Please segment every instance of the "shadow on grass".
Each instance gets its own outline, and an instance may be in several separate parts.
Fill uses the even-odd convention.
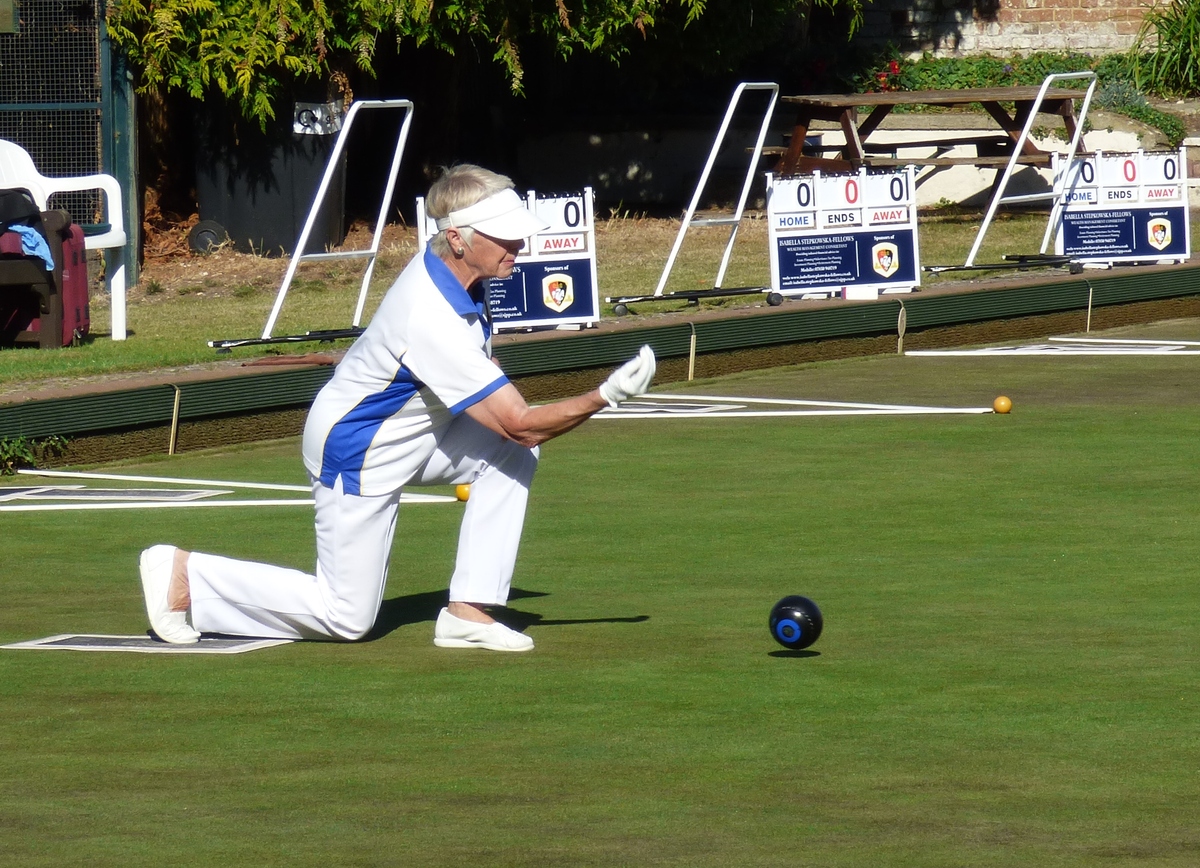
[[[447,604],[448,593],[444,590],[406,595],[384,600],[374,626],[362,641],[375,641],[406,625],[435,621],[441,609]],[[506,607],[497,607],[493,614],[497,620],[516,630],[524,630],[531,626],[562,626],[593,623],[638,623],[649,620],[649,615],[622,617],[575,619],[545,619],[539,614]],[[546,593],[513,588],[510,593],[510,601],[543,597]]]
[[[821,656],[819,651],[805,650],[778,650],[769,652],[768,656],[780,658],[808,658]]]
[[[514,629],[523,630],[530,626],[563,626],[598,623],[640,623],[649,620],[649,615],[617,617],[574,619],[544,619],[539,614],[510,609],[501,612],[495,613],[495,617]]]

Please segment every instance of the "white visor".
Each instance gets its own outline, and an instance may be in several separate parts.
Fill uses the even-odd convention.
[[[526,208],[525,204],[515,190],[508,188],[465,208],[451,211],[447,217],[439,218],[436,225],[439,231],[453,227],[457,228],[470,227],[493,238],[504,240],[521,240],[549,228],[549,224],[537,217]]]

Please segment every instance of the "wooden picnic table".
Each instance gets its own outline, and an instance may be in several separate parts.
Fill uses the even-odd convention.
[[[933,165],[937,166],[966,165],[1001,167],[1006,165],[1034,106],[1040,86],[1015,86],[1008,87],[846,94],[783,96],[780,103],[795,110],[795,124],[788,145],[774,169],[779,174],[852,171],[865,166]],[[978,103],[997,124],[997,133],[962,139],[937,139],[891,143],[881,156],[879,147],[868,141],[871,135],[896,106],[961,107]],[[806,136],[813,121],[837,122],[847,141],[834,158],[804,154]],[[1047,89],[1038,112],[1061,116],[1069,139],[1076,134],[1074,100],[1083,98],[1086,91],[1060,87]],[[1049,167],[1052,155],[1026,140],[1018,161],[1023,164]],[[934,157],[900,158],[893,155],[895,147],[939,147]],[[950,145],[971,144],[977,148],[974,156],[951,157],[942,155]],[[865,119],[859,120],[859,107],[871,109]],[[1011,114],[1006,104],[1015,106]]]

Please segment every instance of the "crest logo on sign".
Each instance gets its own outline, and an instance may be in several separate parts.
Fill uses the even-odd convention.
[[[899,268],[899,250],[895,244],[888,242],[884,242],[872,246],[872,266],[874,271],[885,278],[892,276]]]
[[[565,273],[554,273],[545,276],[542,281],[543,291],[543,301],[547,308],[559,313],[564,312],[574,301],[573,281],[570,275]]]
[[[1171,244],[1172,238],[1170,221],[1164,218],[1157,218],[1152,220],[1148,224],[1148,243],[1157,250],[1163,250]]]

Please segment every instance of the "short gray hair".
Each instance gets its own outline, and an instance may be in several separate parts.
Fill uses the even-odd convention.
[[[516,186],[509,177],[472,164],[463,163],[446,168],[441,175],[430,187],[425,200],[427,215],[435,220],[446,217],[453,211],[464,209],[497,193]],[[443,229],[430,239],[430,245],[435,255],[444,258],[449,258],[451,251]],[[467,244],[471,243],[475,231],[470,227],[456,227]]]

